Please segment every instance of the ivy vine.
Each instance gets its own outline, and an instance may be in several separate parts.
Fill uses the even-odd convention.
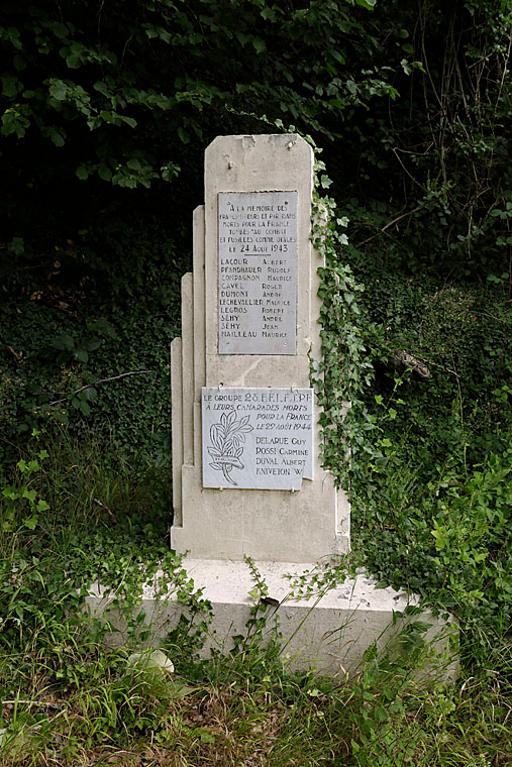
[[[320,280],[319,295],[322,301],[320,312],[321,359],[313,365],[312,378],[321,410],[319,421],[321,432],[321,457],[323,466],[331,471],[337,485],[349,489],[358,455],[375,451],[367,436],[375,427],[365,403],[365,390],[370,386],[373,376],[373,368],[365,347],[364,316],[359,300],[364,288],[356,279],[349,264],[344,261],[343,253],[349,241],[345,230],[349,222],[348,217],[339,217],[335,200],[323,192],[332,184],[325,172],[325,163],[318,158],[321,151],[315,146],[314,186],[312,210],[312,241],[322,265],[318,269]]]

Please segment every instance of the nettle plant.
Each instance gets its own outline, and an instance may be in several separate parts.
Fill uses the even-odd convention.
[[[1,492],[3,503],[3,512],[0,518],[1,527],[3,532],[8,533],[15,532],[23,528],[30,530],[35,530],[42,515],[50,508],[48,503],[34,486],[34,481],[41,470],[42,464],[48,457],[48,452],[44,449],[39,449],[31,459],[20,459],[16,465],[18,473],[18,481],[14,484],[4,486]],[[40,433],[37,429],[33,429],[32,436],[37,439]]]

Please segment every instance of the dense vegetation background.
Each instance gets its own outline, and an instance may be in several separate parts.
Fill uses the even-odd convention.
[[[349,483],[353,505],[355,557],[383,582],[411,588],[461,620],[463,679],[474,672],[481,681],[469,704],[440,692],[425,722],[426,742],[433,742],[436,720],[446,728],[434,751],[395,754],[396,739],[379,762],[377,739],[355,719],[355,746],[341,751],[346,764],[511,764],[507,720],[511,704],[512,523],[510,479],[512,420],[511,245],[512,197],[510,68],[512,9],[509,0],[375,0],[298,2],[281,0],[147,0],[20,3],[4,0],[0,14],[1,85],[0,216],[0,459],[2,639],[17,659],[4,665],[1,678],[12,694],[35,683],[27,665],[24,684],[14,681],[20,658],[40,653],[46,668],[41,684],[63,678],[70,691],[92,685],[88,654],[81,673],[60,646],[62,625],[74,636],[65,616],[76,585],[98,574],[127,582],[127,572],[139,562],[165,556],[170,497],[170,407],[168,343],[179,331],[179,278],[191,265],[191,212],[202,200],[203,149],[218,134],[298,130],[322,147],[319,189],[334,197],[344,228],[328,265],[342,289],[328,297],[335,307],[327,333],[331,403],[349,398],[355,405],[325,457],[342,481]],[[354,461],[347,471],[342,441],[349,435]],[[395,712],[403,726],[411,721],[406,704]],[[471,732],[465,745],[456,745],[458,727]],[[329,764],[331,745],[310,764]],[[7,728],[13,725],[12,705],[3,712]],[[119,660],[104,662],[115,680]],[[106,739],[107,725],[100,724],[96,736]],[[24,711],[31,728],[35,710]]]

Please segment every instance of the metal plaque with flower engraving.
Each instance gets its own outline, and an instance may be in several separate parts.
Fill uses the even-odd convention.
[[[216,488],[275,489],[299,490],[303,479],[313,479],[313,390],[309,388],[297,389],[255,388],[202,388],[203,486]]]

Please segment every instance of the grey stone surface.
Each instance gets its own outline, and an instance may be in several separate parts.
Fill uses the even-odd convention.
[[[380,653],[395,642],[399,633],[415,620],[430,626],[424,638],[432,642],[431,656],[419,674],[435,674],[444,680],[455,679],[458,668],[456,649],[457,626],[453,620],[448,622],[426,610],[411,616],[403,615],[407,607],[418,605],[418,597],[390,588],[377,588],[374,580],[362,573],[330,588],[321,586],[314,588],[309,598],[295,592],[292,584],[305,578],[307,582],[323,569],[315,563],[296,565],[285,562],[259,562],[255,566],[273,602],[267,611],[263,642],[275,639],[280,643],[283,660],[294,670],[314,669],[321,673],[342,677],[361,671],[365,651],[375,642]],[[254,602],[251,596],[255,585],[249,566],[243,562],[185,558],[184,564],[187,574],[213,607],[213,616],[200,654],[206,658],[214,651],[230,652],[234,646],[234,636],[245,635]],[[146,622],[151,624],[152,634],[148,642],[156,644],[175,626],[186,609],[173,592],[157,598],[154,593],[158,590],[150,585],[143,590],[141,607]],[[112,603],[116,598],[96,585],[92,588],[86,601],[91,612],[108,620],[112,628],[109,640],[112,645],[126,644],[129,637],[125,620]]]
[[[218,193],[218,329],[220,354],[271,355],[291,355],[296,353],[297,289],[297,191],[277,191],[273,192],[248,192]]]
[[[172,369],[173,387],[183,393],[173,401],[173,459],[181,462],[172,472],[176,487],[171,544],[179,552],[189,551],[196,557],[241,560],[246,554],[256,559],[310,562],[320,557],[347,552],[350,544],[350,508],[344,492],[336,488],[332,476],[320,466],[319,429],[315,426],[321,410],[316,405],[312,463],[314,480],[303,479],[300,490],[232,487],[229,491],[217,482],[215,487],[204,487],[203,479],[202,388],[310,388],[311,359],[320,359],[318,277],[317,270],[322,264],[310,241],[313,154],[310,146],[297,135],[219,136],[207,149],[205,155],[205,204],[194,211],[193,262],[192,288],[188,277],[184,282],[182,314],[184,326],[180,371],[176,353]],[[219,200],[221,195],[266,199],[269,192],[296,196],[296,341],[294,354],[219,354]],[[193,443],[174,444],[176,429],[189,429],[193,422]],[[192,418],[190,407],[191,395],[193,399]]]
[[[202,397],[203,471],[203,487],[212,487],[281,490],[300,490],[303,478],[313,480],[313,446],[314,442],[313,389],[278,389],[270,388],[204,388]]]
[[[172,471],[174,524],[179,525],[182,520],[182,480],[183,450],[183,403],[182,380],[182,338],[174,338],[171,344],[171,399],[172,409],[171,413],[172,421]]]
[[[187,273],[182,278],[181,287],[182,333],[183,348],[188,351],[182,358],[182,401],[183,417],[182,421],[183,435],[183,464],[190,465],[194,463],[193,441],[194,431],[193,411],[194,407],[194,368],[193,345],[193,325],[194,321],[193,304],[193,273]]]
[[[270,135],[218,136],[207,148],[205,154],[205,275],[206,357],[206,386],[228,385],[251,386],[285,386],[306,387],[310,385],[310,351],[317,335],[317,308],[314,304],[318,287],[317,268],[320,264],[310,242],[313,155],[311,147],[300,137],[290,134]],[[297,282],[296,353],[285,355],[266,354],[255,355],[218,353],[218,245],[218,203],[220,193],[267,192],[271,190],[291,190],[297,192]]]
[[[379,589],[363,575],[336,585],[311,595],[293,590],[289,575],[300,585],[308,570],[350,549],[350,508],[344,491],[336,488],[331,474],[319,464],[319,435],[310,380],[311,360],[320,360],[320,308],[318,267],[322,265],[310,241],[313,155],[310,145],[296,135],[220,136],[205,151],[205,204],[194,211],[193,274],[185,276],[182,286],[183,339],[174,339],[171,349],[174,520],[170,545],[179,552],[191,552],[184,562],[187,573],[214,610],[201,654],[206,657],[214,650],[232,651],[234,635],[244,634],[251,612],[254,579],[244,557],[251,556],[272,600],[264,639],[278,637],[291,668],[311,668],[334,675],[357,671],[365,650],[375,642],[381,647],[408,623],[400,613],[415,599],[388,589]],[[186,611],[175,583],[168,595],[159,595],[159,574],[142,596],[143,621],[152,624],[152,642],[164,637]],[[119,630],[110,636],[115,643],[126,641],[126,620],[116,607],[115,598],[96,586],[85,600],[93,613],[102,615]],[[263,242],[263,213],[273,213],[275,207],[288,207],[293,215]],[[442,651],[448,649],[446,622],[424,611],[417,617],[432,624],[430,635]],[[256,311],[240,301],[230,306],[249,309],[228,314],[223,300],[228,289],[248,294],[234,297],[261,300]],[[273,342],[262,346],[265,316],[276,316]],[[280,484],[287,475],[274,472],[285,467],[299,469],[291,474],[296,485]],[[228,335],[223,323],[240,324],[246,335]],[[276,275],[275,297],[258,293]],[[277,301],[272,314],[261,311],[267,298]],[[240,218],[220,218],[230,204]],[[456,665],[450,657],[443,676],[453,675]],[[221,266],[244,267],[236,271],[220,271]],[[250,258],[262,272],[248,270]],[[306,396],[307,410],[286,408],[304,404]],[[270,247],[270,253],[256,250],[256,245]],[[282,253],[272,247],[289,245]],[[304,421],[290,417],[302,413]],[[232,314],[244,320],[225,319]]]

